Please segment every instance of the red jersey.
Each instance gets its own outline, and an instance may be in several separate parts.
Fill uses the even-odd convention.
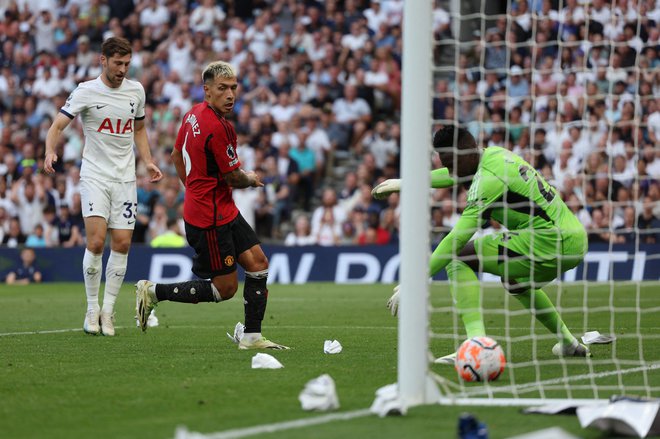
[[[224,179],[222,175],[239,168],[240,164],[236,151],[237,138],[233,126],[222,116],[214,111],[207,103],[203,102],[194,106],[184,117],[174,147],[182,153],[186,175],[186,191],[184,201],[184,220],[195,227],[204,228],[216,227],[232,221],[239,213],[232,197],[232,189]]]

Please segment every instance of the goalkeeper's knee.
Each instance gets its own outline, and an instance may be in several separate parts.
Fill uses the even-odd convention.
[[[507,292],[514,296],[518,295],[525,294],[531,291],[532,287],[529,281],[524,282],[520,282],[514,279],[507,280],[502,277],[502,283]]]

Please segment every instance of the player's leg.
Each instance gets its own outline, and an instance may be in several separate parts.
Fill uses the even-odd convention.
[[[107,232],[107,221],[111,206],[106,191],[90,180],[81,180],[80,186],[81,202],[86,234],[86,247],[83,259],[83,274],[87,303],[87,310],[83,326],[84,332],[97,335],[100,331],[100,317],[99,292],[101,280],[103,251]]]
[[[107,184],[107,190],[111,201],[108,222],[111,239],[110,245],[111,249],[110,255],[106,265],[105,276],[105,284],[101,314],[101,330],[104,335],[111,336],[115,335],[114,325],[114,307],[126,273],[128,256],[135,222],[137,203],[137,198],[135,182],[118,183],[116,182]]]
[[[500,276],[506,288],[509,284],[508,279],[529,277],[531,268],[529,264],[529,258],[515,253],[502,245],[512,239],[519,239],[519,235],[513,235],[506,232],[471,241],[463,249],[457,258],[450,263],[446,269],[450,283],[450,290],[455,304],[465,327],[468,338],[486,335],[481,306],[481,287],[476,272],[486,272]],[[559,318],[558,313],[549,316],[544,308],[542,315],[536,314],[539,319],[550,320],[554,317]],[[547,302],[539,300],[534,303],[541,307]],[[519,294],[530,294],[521,290]],[[520,289],[519,283],[514,284]]]
[[[551,235],[545,236],[537,234],[532,238],[531,232],[523,231],[513,234],[505,233],[483,238],[479,243],[481,248],[480,259],[484,266],[484,271],[499,275],[506,290],[516,298],[524,307],[528,309],[543,326],[558,337],[561,352],[572,355],[576,350],[576,346],[580,346],[577,350],[588,353],[588,349],[580,345],[563,320],[550,299],[541,287],[555,279],[561,272],[574,267],[573,263],[563,266],[558,265],[557,260],[561,261],[561,257],[548,260],[537,261],[512,249],[513,248],[521,249],[525,248],[539,252],[545,247],[548,253],[554,253],[561,252],[561,243],[555,240]]]
[[[455,259],[447,265],[446,270],[450,284],[450,291],[460,317],[463,322],[468,338],[486,335],[481,308],[481,294],[480,283],[474,268],[469,265],[466,261]],[[472,243],[467,244],[472,247]]]
[[[245,279],[243,293],[244,301],[245,323],[244,334],[239,343],[239,349],[255,349],[259,348],[276,349],[288,349],[287,347],[270,341],[264,338],[261,333],[261,328],[267,305],[268,295],[267,282],[269,265],[256,234],[240,213],[234,222],[232,233],[238,257],[238,263],[245,269]]]
[[[186,223],[186,237],[189,243],[196,253],[193,259],[193,273],[203,279],[166,284],[157,284],[148,280],[140,280],[136,285],[136,312],[139,325],[144,332],[147,328],[149,314],[159,301],[172,301],[184,303],[217,302],[230,299],[235,293],[238,287],[238,282],[235,263],[235,252],[230,232],[230,224],[215,229],[205,230],[197,228]],[[224,260],[220,255],[225,255]],[[210,278],[214,280],[204,280]]]
[[[529,279],[520,279],[518,280],[510,280],[509,285],[509,292],[524,306],[529,309],[538,321],[552,333],[556,334],[559,342],[551,349],[555,355],[562,356],[589,356],[589,351],[587,347],[580,344],[576,337],[572,333],[564,322],[551,300],[541,288],[533,289],[529,287]]]
[[[103,299],[103,303],[100,316],[102,335],[111,336],[115,336],[114,323],[114,306],[124,279],[127,267],[128,253],[130,246],[132,234],[132,230],[120,229],[110,229],[111,241],[111,250],[110,255],[106,264],[105,275],[105,285]]]
[[[466,330],[467,338],[486,335],[481,308],[481,291],[476,273],[480,270],[480,264],[475,248],[474,241],[470,241],[459,254],[459,258],[453,260],[447,265],[446,270],[450,284],[450,292],[460,317]],[[454,365],[456,352],[435,359],[435,363]]]

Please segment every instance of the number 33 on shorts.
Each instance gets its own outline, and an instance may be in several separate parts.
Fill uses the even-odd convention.
[[[125,208],[123,215],[124,218],[128,219],[128,224],[134,224],[136,216],[137,204],[130,201],[127,201],[122,204]]]

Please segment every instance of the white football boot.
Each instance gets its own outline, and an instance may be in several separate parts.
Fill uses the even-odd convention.
[[[159,322],[158,318],[155,313],[155,309],[154,311],[153,308],[149,315],[147,321],[147,326],[150,328],[159,326]]]
[[[95,335],[99,334],[100,330],[99,319],[99,314],[100,314],[98,309],[92,309],[87,311],[84,321],[83,325],[83,329],[85,333]]]
[[[148,317],[156,305],[157,301],[155,294],[150,292],[149,287],[155,284],[148,280],[141,280],[136,283],[136,318],[142,331],[145,332],[148,326]]]
[[[253,336],[253,334],[244,334],[241,338],[238,346],[239,350],[265,349],[276,350],[288,350],[289,347],[275,343],[269,340],[262,336]]]
[[[455,364],[457,353],[455,352],[435,359],[434,363],[437,364],[444,364],[452,366],[456,365]]]
[[[107,313],[101,312],[100,317],[101,327],[101,331],[104,336],[114,336],[115,334],[114,322],[115,318],[114,317],[114,313]]]
[[[552,349],[552,353],[557,356],[564,357],[591,357],[592,355],[589,349],[586,345],[580,343],[575,339],[572,344],[568,345],[560,343],[555,344]]]

